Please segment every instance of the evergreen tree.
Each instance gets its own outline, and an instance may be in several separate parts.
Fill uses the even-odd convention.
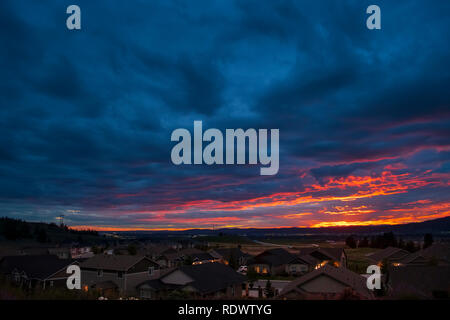
[[[428,233],[426,235],[425,233],[424,240],[423,249],[424,249],[432,245],[433,243],[433,239],[432,234]]]
[[[356,248],[356,242],[354,238],[352,237],[354,236],[350,236],[346,238],[346,242],[345,240],[347,246],[351,248]]]
[[[266,285],[264,292],[267,298],[271,298],[274,297],[275,293],[274,288],[273,288],[270,280],[267,280]]]
[[[416,247],[413,241],[411,240],[407,242],[405,248],[408,251],[412,253],[416,251]]]
[[[44,243],[48,241],[48,238],[46,230],[42,228],[38,228],[35,233],[36,237],[36,240],[41,243]]]
[[[364,237],[359,243],[359,247],[363,248],[368,247],[369,247],[369,241],[367,237]]]
[[[137,253],[137,249],[135,245],[131,244],[129,244],[127,248],[128,254],[131,255],[136,255]]]

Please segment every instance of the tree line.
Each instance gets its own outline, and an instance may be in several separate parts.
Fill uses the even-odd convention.
[[[411,240],[406,241],[401,237],[396,237],[393,232],[389,232],[378,235],[369,237],[365,236],[359,239],[352,235],[346,238],[346,245],[351,248],[362,248],[366,247],[373,248],[378,248],[383,249],[389,247],[395,247],[404,249],[410,252],[415,252],[421,249],[424,249],[428,247],[433,243],[433,239],[432,234],[425,234],[422,247],[418,244]]]
[[[65,233],[69,233],[79,235],[91,235],[98,236],[98,232],[94,230],[75,230],[70,228],[66,225],[59,225],[59,226],[54,223],[47,224],[43,223],[36,224],[30,223],[20,219],[15,219],[6,217],[2,217],[0,220],[0,237],[3,237],[8,240],[33,239],[37,241],[42,243],[49,242],[50,240],[48,233],[50,231]]]

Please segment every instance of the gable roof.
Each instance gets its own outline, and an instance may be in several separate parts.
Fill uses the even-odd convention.
[[[373,296],[369,289],[367,287],[365,278],[358,274],[345,268],[338,268],[327,265],[322,267],[304,275],[289,283],[282,291],[279,295],[284,295],[293,291],[301,293],[309,293],[300,288],[301,286],[314,279],[324,275],[329,277],[341,283],[345,286],[351,288],[360,295],[365,298],[372,298]]]
[[[267,250],[252,258],[248,262],[249,265],[254,264],[267,264],[273,266],[278,266],[289,263],[299,258],[298,257],[284,249],[280,248],[271,249]]]
[[[157,265],[157,263],[143,256],[121,255],[106,255],[100,254],[88,259],[80,264],[80,268],[91,269],[111,270],[116,271],[126,271],[128,270],[139,262],[145,259],[151,262],[155,265]]]
[[[307,255],[300,255],[299,258],[300,259],[306,263],[306,264],[311,265],[317,265],[320,261],[316,258],[310,255],[306,254]]]
[[[399,260],[398,261],[399,263],[404,264],[414,264],[412,263],[419,264],[424,264],[428,262],[429,261],[427,257],[424,256],[421,252],[422,251],[418,251],[414,253],[412,253],[410,254],[405,256]]]
[[[19,272],[24,272],[28,278],[44,280],[46,279],[70,265],[77,262],[75,260],[67,259],[60,259],[54,255],[25,255],[21,256],[4,256],[0,262],[0,272],[4,274],[11,274],[15,270]]]
[[[242,257],[251,257],[251,255],[240,250],[240,249],[236,247],[234,248],[216,248],[212,250],[221,256],[221,257],[228,258],[233,257],[237,259],[241,258]]]
[[[429,247],[420,251],[419,251],[421,255],[427,258],[435,258],[441,261],[445,262],[450,263],[450,244],[448,243],[434,243]]]
[[[436,259],[439,264],[450,264],[450,244],[440,243],[436,243],[427,248],[421,250],[410,254],[401,259],[399,262],[403,264],[414,263],[420,263],[424,264],[432,259]]]
[[[202,294],[206,294],[216,292],[236,284],[240,284],[246,281],[246,277],[238,273],[230,267],[220,263],[215,262],[211,263],[188,266],[183,266],[172,270],[159,278],[146,281],[138,285],[137,288],[148,287],[155,290],[170,289],[181,289],[187,286],[192,287]],[[169,283],[165,283],[163,279],[173,273],[178,271],[181,272],[193,280],[184,286]]]
[[[344,248],[320,248],[317,247],[313,248],[304,248],[300,250],[299,255],[302,256],[309,255],[314,257],[313,254],[317,252],[318,253],[327,257],[331,260],[337,261],[341,261],[340,260],[343,253],[345,256],[345,252]]]
[[[188,284],[188,285],[193,287],[202,293],[209,293],[221,290],[235,284],[239,284],[246,281],[246,277],[238,273],[230,267],[220,263],[209,263],[205,264],[180,267],[179,270],[195,281]]]
[[[404,258],[411,253],[403,249],[394,247],[388,247],[384,249],[376,252],[366,257],[370,260],[376,262],[382,261],[386,259],[389,260],[397,260],[399,261]]]
[[[165,254],[174,253],[176,252],[176,250],[169,246],[163,245],[157,245],[152,244],[145,246],[138,249],[139,252],[144,255],[148,255],[157,256]]]
[[[215,260],[215,258],[210,254],[206,252],[200,252],[202,253],[194,254],[190,255],[190,257],[194,260],[200,261],[211,260]]]
[[[169,260],[173,261],[174,260],[181,260],[191,256],[192,259],[205,260],[213,260],[214,258],[208,253],[204,251],[194,248],[188,248],[177,251],[173,253],[164,254],[164,258],[165,257]]]
[[[450,266],[405,266],[403,267],[390,267],[388,270],[388,275],[389,295],[394,296],[405,295],[409,295],[411,294],[426,298],[433,298],[433,291],[439,290],[440,291],[450,292]]]

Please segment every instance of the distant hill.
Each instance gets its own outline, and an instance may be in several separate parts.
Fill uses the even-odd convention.
[[[37,223],[4,217],[0,219],[0,239],[16,241],[19,240],[24,240],[35,241],[41,243],[52,243],[75,242],[91,242],[89,243],[100,241],[103,237],[93,230],[79,231],[71,229],[64,225],[57,225],[54,223],[46,224],[48,223]]]
[[[450,234],[450,217],[436,219],[422,222],[397,225],[358,226],[338,227],[308,228],[266,228],[262,229],[256,228],[248,228],[244,229],[238,228],[228,228],[212,230],[210,229],[193,229],[181,231],[152,231],[144,232],[140,231],[116,232],[122,234],[132,234],[136,235],[140,234],[169,235],[216,235],[220,233],[231,235],[266,236],[264,235],[297,235],[295,236],[308,235],[345,234],[373,234],[387,232],[393,232],[397,234],[410,234],[412,235],[430,233],[437,234]]]
[[[138,231],[114,232],[121,235],[142,236],[150,235],[164,237],[168,235],[185,236],[203,235],[208,236],[215,236],[219,234],[230,235],[242,235],[259,237],[271,235],[274,236],[300,236],[356,234],[374,234],[388,232],[394,232],[395,234],[422,235],[426,233],[431,233],[435,235],[450,236],[450,217],[441,218],[422,222],[396,225],[359,226],[337,227],[309,228],[249,228],[243,229],[239,228],[209,229],[193,229],[182,231]],[[105,241],[101,232],[93,231],[79,231],[70,229],[66,226],[59,226],[53,223],[49,224],[43,223],[36,223],[7,218],[0,218],[0,239],[14,240],[19,239],[33,239],[39,242],[98,242]]]

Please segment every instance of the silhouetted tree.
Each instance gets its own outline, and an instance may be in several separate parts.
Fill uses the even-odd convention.
[[[267,298],[271,298],[274,297],[275,293],[274,288],[273,288],[270,280],[267,280],[264,292]]]
[[[250,267],[249,268],[248,266],[247,277],[251,283],[257,279],[258,277],[258,275],[254,268]]]
[[[361,241],[360,239],[359,246],[359,247],[364,248],[364,247],[368,247],[369,245],[369,241],[367,237],[364,237]]]
[[[384,233],[383,236],[382,247],[385,248],[390,246],[395,247],[397,247],[397,241],[395,237],[393,232],[386,232],[388,233]]]
[[[424,249],[432,245],[433,243],[433,239],[432,234],[428,233],[426,235],[425,233],[424,240],[423,249]]]
[[[407,242],[405,248],[407,251],[411,252],[411,253],[416,251],[416,247],[413,241],[411,240]]]
[[[405,249],[406,245],[403,239],[401,237],[398,242],[398,247],[404,249]]]
[[[92,253],[97,254],[101,253],[101,249],[100,251],[99,247],[95,246],[93,246],[91,250],[92,250]]]
[[[341,293],[336,296],[336,299],[339,300],[361,300],[361,296],[355,291],[351,288],[345,288]]]
[[[345,240],[347,246],[351,248],[356,248],[356,242],[354,238],[352,237],[354,236],[350,236],[346,238],[346,242]]]
[[[131,255],[136,255],[137,253],[137,249],[135,245],[131,244],[129,244],[127,248],[128,254]]]
[[[187,256],[186,258],[185,256],[184,262],[183,260],[184,265],[192,265],[193,261],[193,258],[191,256]]]
[[[35,232],[37,242],[44,243],[48,241],[48,238],[46,230],[42,228],[37,228]]]
[[[239,267],[238,264],[237,260],[233,252],[233,250],[230,251],[229,262],[229,266],[234,269],[237,269]]]

